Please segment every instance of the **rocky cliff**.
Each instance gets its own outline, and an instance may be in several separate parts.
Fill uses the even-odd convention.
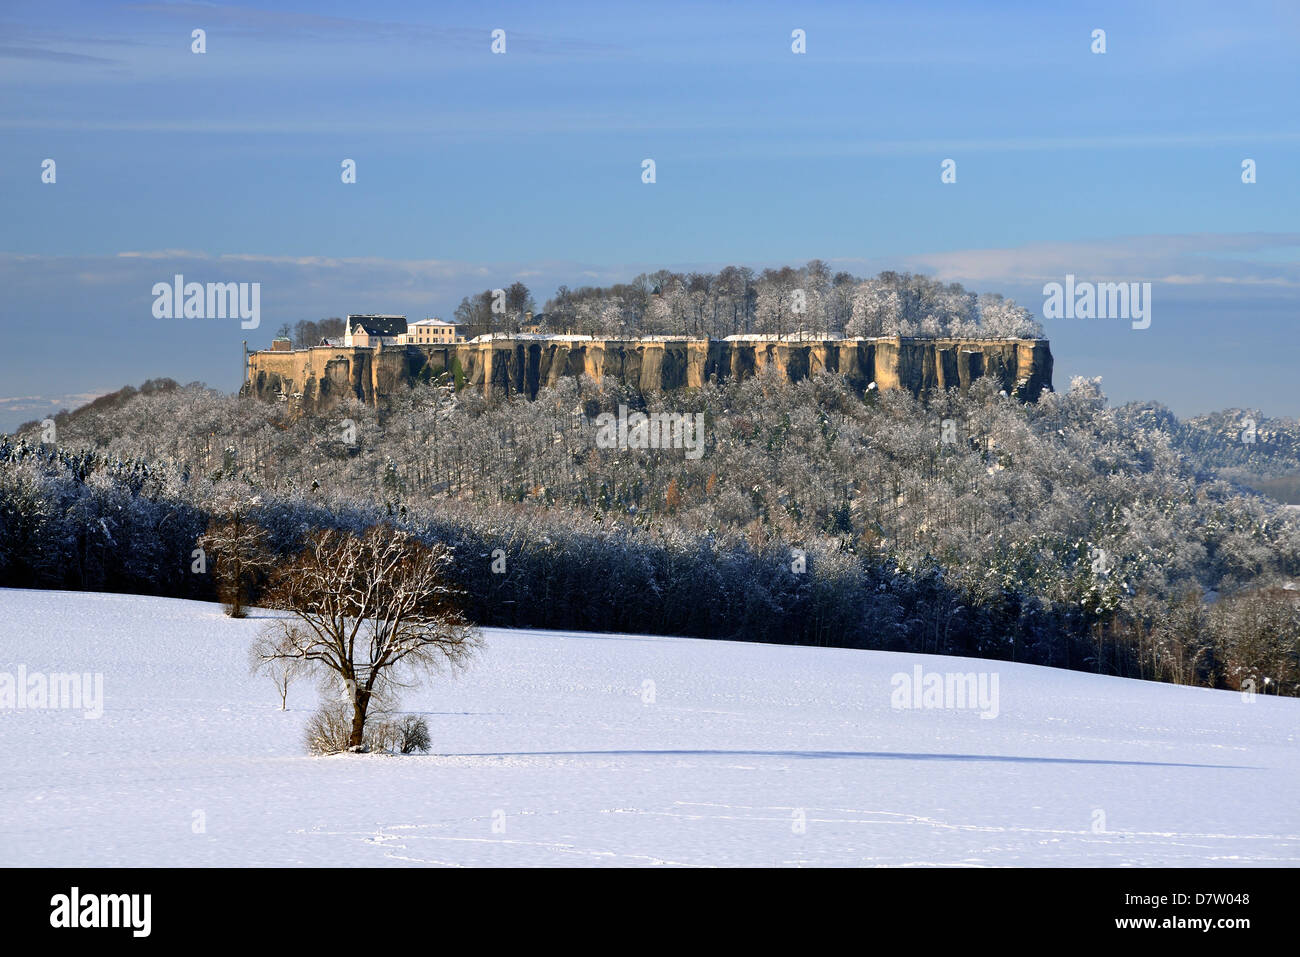
[[[677,339],[599,339],[524,337],[452,344],[365,348],[320,347],[293,351],[265,351],[249,353],[244,393],[265,399],[283,399],[306,411],[326,411],[349,395],[371,404],[418,381],[448,375],[461,387],[478,389],[490,396],[523,395],[532,399],[540,388],[583,373],[599,379],[613,376],[644,392],[701,386],[710,379],[747,378],[771,366],[793,381],[822,372],[841,373],[853,389],[862,393],[873,381],[879,389],[907,389],[915,394],[954,387],[964,389],[981,377],[993,377],[1006,392],[1031,402],[1052,385],[1052,358],[1048,340],[975,340],[896,338],[799,341],[755,337],[741,340]]]

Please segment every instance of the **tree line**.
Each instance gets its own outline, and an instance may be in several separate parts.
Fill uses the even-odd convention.
[[[0,445],[0,581],[16,585],[133,591],[212,599],[212,576],[191,570],[199,537],[241,500],[277,562],[301,548],[304,535],[326,527],[360,531],[383,522],[453,550],[450,579],[466,593],[466,613],[476,624],[655,633],[971,655],[1173,681],[1295,694],[1300,676],[1300,630],[1296,618],[1300,533],[1295,515],[1231,483],[1201,476],[1187,466],[1170,430],[1138,407],[1109,408],[1093,380],[1026,406],[983,385],[919,399],[902,392],[854,394],[837,375],[789,383],[773,375],[656,396],[635,396],[619,384],[569,379],[531,401],[492,401],[438,382],[417,387],[382,409],[348,405],[333,416],[296,418],[276,406],[191,387],[156,388],[65,418],[54,446],[33,431]],[[620,404],[705,414],[706,452],[695,460],[676,450],[599,448],[593,419]],[[246,601],[259,601],[255,575]]]
[[[974,338],[1039,338],[1044,330],[1028,310],[997,294],[976,294],[957,284],[907,272],[885,271],[872,278],[862,278],[845,271],[833,271],[823,260],[813,260],[802,266],[756,269],[730,265],[715,273],[659,270],[608,286],[559,287],[541,306],[527,285],[520,280],[464,297],[453,313],[467,339],[484,334],[516,334],[525,329],[554,334],[579,334],[618,338],[664,335],[722,338],[732,335],[824,335],[853,337],[902,336]],[[275,335],[290,339],[297,350],[344,334],[345,319],[333,317],[282,324]]]
[[[522,282],[465,297],[454,314],[469,336],[491,333],[515,333],[531,322],[542,332],[585,334],[610,337],[673,335],[720,338],[736,334],[959,337],[976,338],[1040,338],[1043,330],[1026,309],[999,295],[970,293],[958,283],[945,283],[923,275],[887,271],[867,280],[843,271],[835,272],[822,260],[813,260],[803,266],[755,269],[731,265],[716,273],[658,270],[612,286],[559,287],[537,312],[533,295]]]

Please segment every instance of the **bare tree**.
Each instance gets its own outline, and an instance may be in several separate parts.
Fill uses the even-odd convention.
[[[493,290],[486,290],[476,295],[464,297],[454,313],[456,319],[464,328],[465,334],[470,337],[502,331],[497,326],[496,317],[491,308],[495,298]]]
[[[306,319],[295,322],[293,334],[293,344],[295,349],[305,349],[318,345],[321,337],[317,323]]]
[[[214,574],[218,597],[230,618],[246,617],[246,608],[254,582],[271,566],[272,558],[268,550],[268,533],[252,519],[250,510],[261,502],[256,497],[247,500],[231,497],[219,504],[218,511],[197,543],[201,549],[215,555]]]
[[[265,674],[272,680],[281,699],[281,711],[287,710],[287,693],[292,682],[305,671],[305,663],[297,658],[279,656],[276,650],[288,644],[298,644],[300,637],[285,635],[287,631],[301,628],[294,620],[279,619],[273,625],[267,626],[266,632],[259,637],[250,650],[250,664],[252,672]]]
[[[290,610],[297,620],[289,627],[268,627],[262,637],[268,642],[260,656],[266,663],[291,659],[340,681],[351,704],[351,728],[347,744],[349,751],[364,748],[366,719],[372,702],[432,671],[463,668],[482,641],[478,630],[468,623],[460,607],[463,593],[444,577],[453,555],[444,544],[427,545],[388,525],[377,525],[358,535],[329,529],[309,535],[303,551],[274,572],[269,591],[271,604]]]
[[[513,333],[518,331],[520,325],[524,322],[525,314],[535,309],[534,300],[528,288],[524,283],[517,281],[505,289],[505,305],[507,311],[505,325],[505,331]]]

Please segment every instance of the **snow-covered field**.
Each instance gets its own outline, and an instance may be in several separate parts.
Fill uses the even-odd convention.
[[[402,705],[429,718],[435,755],[307,757],[300,738],[317,693],[306,681],[294,686],[284,713],[269,679],[247,677],[246,651],[259,622],[226,620],[216,605],[132,596],[0,590],[0,673],[97,672],[103,675],[104,715],[92,720],[73,710],[0,709],[0,865],[1127,865],[1298,864],[1300,851],[1300,703],[1000,663],[869,652],[626,636],[487,631],[487,650],[467,674],[411,692]],[[983,719],[976,709],[893,709],[891,677],[920,665],[928,672],[990,672],[998,677],[998,716]]]

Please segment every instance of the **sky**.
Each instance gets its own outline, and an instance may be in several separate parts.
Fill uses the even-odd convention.
[[[1300,5],[1295,2],[1055,4],[1029,3],[265,3],[261,4],[4,2],[0,22],[0,430],[158,375],[233,391],[241,383],[243,341],[264,348],[281,323],[361,312],[450,317],[463,295],[524,280],[540,305],[557,287],[625,281],[644,271],[797,265],[815,257],[859,275],[904,268],[1010,296],[1042,318],[1047,282],[1151,282],[1151,326],[1141,330],[1120,319],[1044,319],[1061,390],[1073,375],[1099,376],[1111,401],[1157,400],[1183,416],[1232,406],[1300,416],[1295,351],[1300,308]],[[261,283],[261,326],[249,331],[234,319],[155,319],[152,288],[179,273],[188,281]],[[655,160],[655,183],[642,182],[643,159]],[[806,53],[793,53],[792,31],[804,30]],[[505,53],[492,53],[493,30],[504,30]],[[356,182],[341,181],[345,159],[355,161]],[[204,30],[205,53],[193,52],[193,30]],[[942,182],[942,163],[951,159],[957,181]],[[1242,182],[1246,159],[1254,161],[1255,183]]]

